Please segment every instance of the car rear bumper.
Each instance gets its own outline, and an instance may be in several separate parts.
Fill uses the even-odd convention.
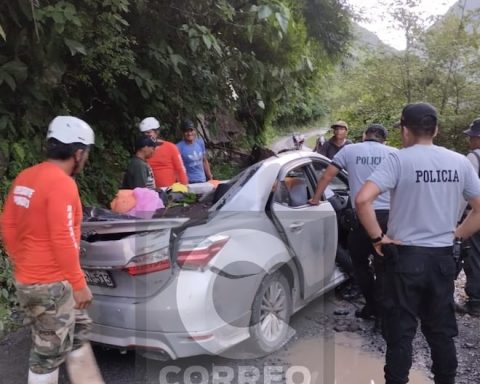
[[[146,331],[117,328],[93,323],[90,339],[92,342],[101,344],[121,350],[136,350],[147,357],[163,360],[180,358],[204,354],[213,355],[217,355],[226,350],[236,345],[249,337],[249,332],[248,327],[232,327],[232,325],[226,324],[219,328],[203,332],[189,332],[173,333]],[[247,312],[243,319],[239,319],[239,323],[244,323],[250,319],[250,312]]]
[[[259,282],[258,275],[235,279],[215,275],[215,280],[209,270],[203,272],[183,271],[180,278],[175,278],[157,294],[147,299],[123,298],[104,296],[96,296],[88,310],[93,321],[91,341],[121,349],[136,349],[165,354],[172,359],[202,354],[217,354],[248,338],[251,314],[250,307]]]

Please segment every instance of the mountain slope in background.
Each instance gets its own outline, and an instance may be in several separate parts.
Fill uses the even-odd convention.
[[[376,34],[359,25],[355,22],[352,26],[352,33],[354,37],[354,44],[364,46],[377,48],[385,45]]]
[[[455,4],[450,7],[450,8],[447,12],[447,14],[452,13],[456,13],[454,14],[460,15],[462,11],[462,7],[465,7],[465,11],[471,11],[480,9],[480,0],[458,0]]]

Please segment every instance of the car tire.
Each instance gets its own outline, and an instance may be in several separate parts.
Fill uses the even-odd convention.
[[[264,278],[257,292],[252,305],[252,312],[250,330],[250,344],[258,354],[268,354],[280,348],[288,340],[290,332],[289,322],[292,311],[292,298],[290,286],[285,276],[281,272],[276,272]]]

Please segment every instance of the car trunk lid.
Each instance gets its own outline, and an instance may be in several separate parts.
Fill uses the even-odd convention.
[[[136,219],[126,219],[85,222],[82,225],[82,236],[80,258],[89,286],[94,294],[130,298],[148,297],[159,291],[172,277],[172,263],[170,251],[170,239],[172,229],[183,225],[190,219],[186,218]]]

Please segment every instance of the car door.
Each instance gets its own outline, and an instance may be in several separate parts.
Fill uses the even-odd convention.
[[[299,262],[299,266],[303,276],[303,292],[306,299],[323,287],[332,275],[334,268],[337,239],[337,223],[336,214],[330,203],[324,202],[317,206],[310,206],[307,201],[314,195],[314,184],[311,179],[311,159],[301,159],[288,164],[280,171],[273,196],[271,210],[275,220],[280,227],[289,246]]]

